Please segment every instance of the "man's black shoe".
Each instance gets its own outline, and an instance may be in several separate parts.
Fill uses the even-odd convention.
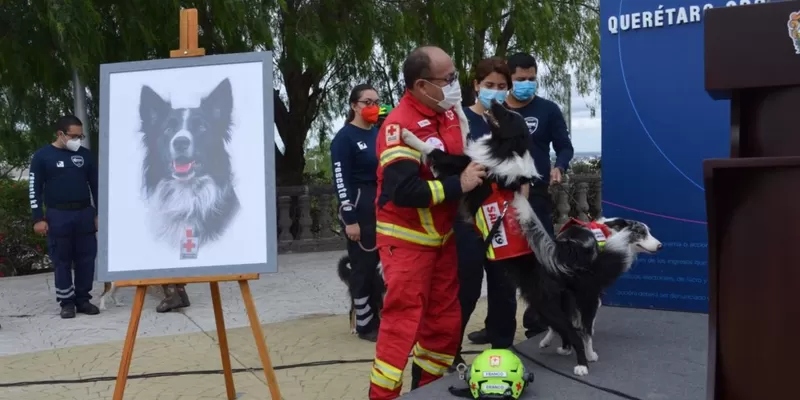
[[[76,309],[75,305],[71,304],[66,304],[61,306],[61,308],[60,315],[62,319],[68,319],[75,318],[76,314]]]
[[[372,330],[372,331],[365,333],[358,333],[358,336],[360,339],[372,342],[377,342],[378,332],[377,330]]]
[[[96,315],[100,312],[98,307],[94,305],[87,301],[88,302],[78,303],[76,306],[76,311],[79,313],[90,315]]]
[[[485,328],[478,331],[472,332],[467,335],[468,340],[474,344],[480,345],[489,343],[487,332]]]

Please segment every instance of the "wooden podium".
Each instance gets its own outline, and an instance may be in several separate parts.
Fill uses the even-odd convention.
[[[800,209],[800,34],[792,37],[793,18],[800,22],[800,1],[709,9],[705,16],[705,87],[714,99],[731,99],[731,159],[706,159],[703,164],[708,219],[709,279],[709,332],[707,400],[755,400],[799,397],[796,378],[800,347],[796,346],[800,332]]]

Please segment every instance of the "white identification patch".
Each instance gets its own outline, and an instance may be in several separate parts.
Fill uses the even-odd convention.
[[[84,165],[84,159],[82,156],[78,155],[73,155],[72,157],[71,155],[71,160],[75,166],[80,168],[81,167]]]
[[[417,122],[418,126],[421,127],[425,127],[431,125],[431,123],[428,119],[424,119]]]
[[[491,230],[495,223],[499,219],[501,211],[498,202],[493,202],[482,206],[482,210],[484,214],[484,218],[488,224],[487,229]],[[508,245],[507,235],[504,228],[504,224],[501,223],[492,238],[492,243],[491,241],[492,248],[500,248]]]
[[[424,142],[431,146],[436,148],[437,149],[442,151],[446,151],[445,148],[444,143],[439,138],[435,137],[430,137]]]
[[[531,134],[535,133],[538,128],[539,124],[539,121],[537,117],[525,117],[525,121],[529,129],[529,133]]]

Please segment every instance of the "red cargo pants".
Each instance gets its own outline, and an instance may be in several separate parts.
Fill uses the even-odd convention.
[[[402,387],[402,376],[408,360],[409,353],[413,351],[413,363],[421,370],[420,387],[441,377],[452,363],[459,346],[461,318],[458,290],[457,256],[455,240],[450,239],[439,249],[425,250],[387,246],[379,248],[387,290],[381,314],[381,321],[376,348],[376,355],[370,377],[369,400],[389,400],[398,398]]]

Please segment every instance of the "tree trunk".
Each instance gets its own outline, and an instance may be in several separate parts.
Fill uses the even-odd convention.
[[[294,186],[304,184],[303,174],[305,163],[303,142],[297,143],[297,140],[288,140],[284,137],[285,149],[285,154],[281,156],[279,152],[275,151],[278,156],[276,159],[276,177],[278,186]],[[286,136],[293,139],[302,137],[302,132],[293,132],[291,129]]]

